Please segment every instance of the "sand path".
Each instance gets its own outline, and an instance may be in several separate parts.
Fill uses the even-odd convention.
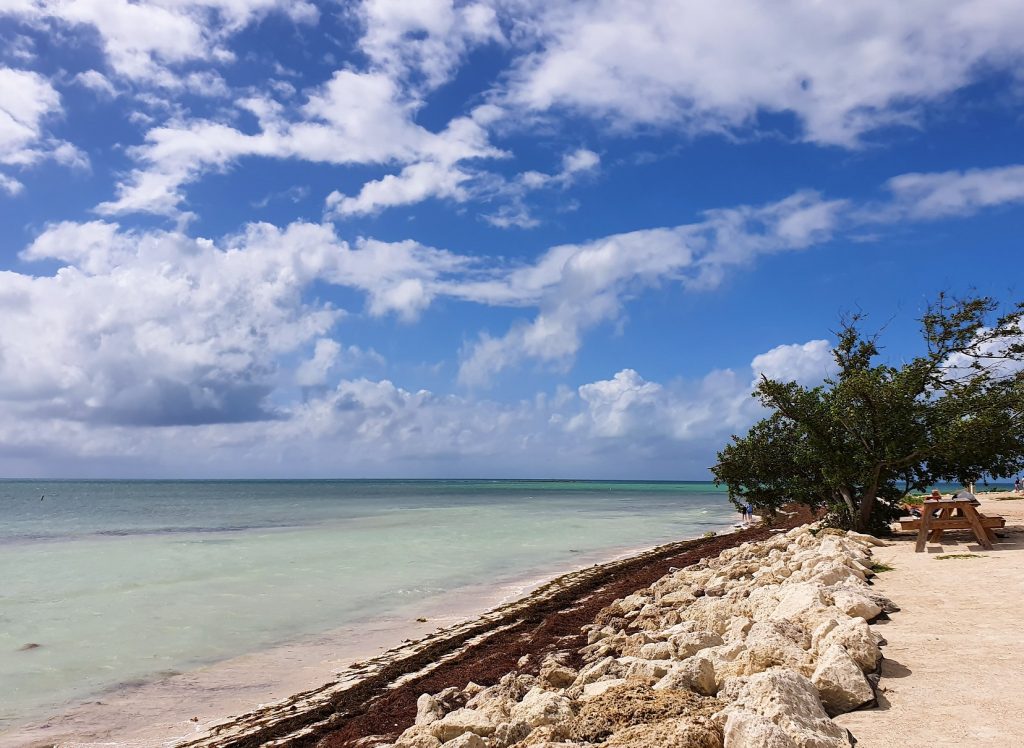
[[[982,500],[981,513],[1007,518],[1005,536],[992,551],[984,551],[968,532],[946,532],[940,544],[928,544],[927,552],[916,554],[909,533],[875,552],[877,560],[895,568],[877,576],[876,589],[896,602],[902,609],[876,628],[887,638],[878,708],[839,716],[836,721],[853,732],[860,748],[956,746],[1021,746],[1020,717],[1024,710],[1024,620],[1021,615],[1024,598],[1024,500]],[[970,558],[938,558],[947,554],[975,554]]]

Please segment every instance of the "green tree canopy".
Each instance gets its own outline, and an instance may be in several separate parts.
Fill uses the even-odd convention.
[[[727,486],[730,499],[738,506],[748,501],[771,513],[788,502],[802,503],[816,510],[826,509],[837,525],[858,530],[881,530],[898,514],[899,500],[909,490],[923,490],[940,481],[955,481],[965,485],[989,477],[1009,476],[1024,468],[1024,302],[1001,314],[992,298],[954,299],[942,293],[921,318],[922,353],[899,364],[882,362],[876,336],[863,333],[863,314],[843,320],[833,352],[837,371],[816,388],[762,377],[754,393],[772,413],[723,448],[712,471],[716,482]]]

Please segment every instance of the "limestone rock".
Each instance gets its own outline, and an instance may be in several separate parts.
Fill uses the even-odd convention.
[[[414,725],[428,725],[443,716],[443,709],[435,697],[429,694],[422,694],[417,700],[417,712]]]
[[[787,621],[772,620],[758,622],[753,624],[744,642],[747,652],[747,664],[745,672],[749,674],[765,671],[774,666],[785,666],[809,676],[814,669],[810,654],[802,646],[804,639],[809,647],[809,638],[803,629]]]
[[[575,686],[582,687],[598,680],[609,673],[613,667],[617,667],[617,663],[616,658],[609,656],[584,667],[580,671],[573,684]]]
[[[523,697],[536,683],[536,679],[528,675],[520,675],[516,673],[509,673],[502,677],[497,684],[483,690],[467,702],[467,706],[485,715],[494,724],[499,724],[508,720],[511,707]]]
[[[490,720],[487,715],[477,710],[468,708],[460,708],[431,723],[428,727],[433,735],[445,743],[465,733],[470,732],[485,737],[490,735],[494,732],[495,726]]]
[[[726,629],[736,615],[743,612],[735,610],[734,601],[728,598],[703,596],[697,599],[684,612],[685,618],[696,623],[700,629],[712,631],[721,635]]]
[[[817,691],[809,679],[791,670],[783,668],[774,669],[744,678],[734,679],[727,683],[724,690],[726,697],[734,703],[724,711],[727,717],[732,711],[741,710],[750,711],[774,723],[798,746],[813,746],[817,748],[849,748],[850,744],[846,732],[829,718],[822,707]]]
[[[802,624],[805,628],[812,630],[822,618],[827,617],[829,613],[828,601],[819,584],[811,583],[794,583],[783,585],[780,590],[778,603],[769,618],[776,620],[783,620]]]
[[[396,748],[438,748],[441,744],[441,740],[432,734],[428,726],[420,725],[411,727],[403,732],[395,744]]]
[[[685,659],[703,649],[720,645],[725,643],[719,634],[709,631],[693,631],[693,632],[677,634],[672,636],[669,641],[677,659]]]
[[[687,689],[701,694],[710,696],[715,694],[717,690],[717,684],[714,665],[710,658],[700,655],[695,655],[674,666],[666,675],[653,686],[654,690],[673,689]]]
[[[557,726],[547,725],[535,729],[525,738],[514,746],[514,748],[577,748],[577,743],[566,742],[567,730],[565,726]]]
[[[542,684],[554,688],[564,688],[572,685],[578,675],[576,671],[554,660],[547,660],[540,669],[539,678]]]
[[[832,595],[834,606],[851,617],[858,617],[868,620],[872,620],[882,612],[882,607],[869,597],[858,590],[848,587],[838,587],[833,590]]]
[[[443,744],[451,748],[487,748],[487,744],[483,738],[476,734],[472,733],[463,733],[463,734]]]
[[[675,653],[672,644],[668,642],[655,642],[644,644],[639,651],[639,655],[642,659],[651,660],[667,660],[672,659]]]
[[[852,531],[847,531],[847,537],[861,542],[867,545],[876,546],[885,546],[885,542],[873,536]]]
[[[722,637],[725,642],[731,642],[742,641],[748,632],[752,624],[752,620],[744,616],[741,616],[733,619],[728,626]]]
[[[581,699],[586,700],[592,699],[600,696],[609,690],[625,683],[627,679],[621,678],[593,682],[584,686]]]
[[[834,715],[852,711],[875,700],[875,695],[859,666],[842,646],[833,643],[822,655],[812,676],[811,680],[818,692],[822,702],[829,714]]]
[[[525,723],[519,722],[514,723],[508,722],[502,722],[496,726],[495,730],[489,739],[490,748],[506,748],[525,739],[532,731],[531,726]]]
[[[841,563],[831,562],[826,562],[816,566],[808,581],[823,586],[831,585],[852,580],[864,581],[865,577],[864,573],[853,569]]]
[[[638,678],[651,683],[658,681],[667,673],[671,664],[671,660],[649,660],[632,657],[624,657],[617,660],[623,669],[624,678]]]
[[[764,717],[750,711],[739,709],[729,713],[724,729],[724,748],[800,748],[790,736],[774,723]]]
[[[690,589],[680,589],[664,595],[660,598],[659,603],[663,605],[682,606],[690,604],[696,598]]]
[[[879,665],[882,655],[875,637],[865,621],[860,618],[853,618],[839,624],[821,639],[819,645],[819,652],[825,652],[832,644],[838,644],[844,647],[863,672],[874,672]]]
[[[535,727],[561,722],[570,719],[574,713],[569,699],[554,692],[533,688],[523,698],[521,702],[512,707],[510,714],[510,722],[523,722]]]

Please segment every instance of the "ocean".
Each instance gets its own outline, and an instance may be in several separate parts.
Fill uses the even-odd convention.
[[[737,520],[723,490],[703,482],[628,482],[453,480],[326,480],[314,481],[0,481],[0,731],[46,717],[128,684],[140,684],[346,626],[402,615],[464,589],[524,583],[637,549],[724,529]]]

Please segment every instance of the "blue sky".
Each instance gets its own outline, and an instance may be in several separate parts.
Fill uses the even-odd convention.
[[[896,359],[915,352],[916,319],[939,290],[984,293],[1007,302],[1024,298],[1020,240],[1024,210],[1024,4],[1000,0],[856,3],[653,0],[309,1],[287,0],[0,0],[0,473],[9,476],[231,477],[495,476],[705,479],[717,448],[764,414],[748,394],[760,372],[814,383],[828,370],[831,334],[840,313],[860,310],[885,331],[886,353]]]

